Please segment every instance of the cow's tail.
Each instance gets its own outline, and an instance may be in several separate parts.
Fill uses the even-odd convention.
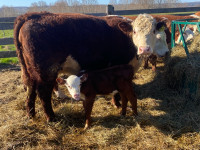
[[[19,36],[20,30],[23,25],[25,23],[25,19],[22,14],[21,16],[17,17],[14,23],[14,43],[16,47],[16,52],[19,59],[19,61],[21,64],[21,68],[23,73],[21,73],[25,75],[27,79],[30,79],[30,76],[27,70],[27,68],[24,57],[23,56],[23,52],[21,42],[19,40]],[[29,84],[27,83],[24,81],[23,81],[25,85]]]

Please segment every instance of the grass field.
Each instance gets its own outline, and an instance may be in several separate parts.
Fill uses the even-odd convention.
[[[7,64],[17,64],[18,62],[18,58],[16,57],[13,57],[9,58],[0,58],[0,63]],[[3,38],[8,38],[13,37],[13,29],[11,30],[0,30],[0,39]],[[8,45],[0,45],[0,51],[5,51],[10,50],[8,51],[12,50],[10,51],[15,51],[16,49],[14,45],[15,44],[12,44]]]
[[[0,30],[0,38],[8,38],[13,37],[13,29],[9,30]]]

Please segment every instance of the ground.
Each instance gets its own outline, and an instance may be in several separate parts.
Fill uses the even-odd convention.
[[[158,68],[155,73],[149,68],[145,70],[141,68],[133,81],[138,99],[138,117],[134,117],[129,109],[126,118],[119,115],[120,111],[111,105],[109,96],[98,96],[93,109],[92,116],[93,123],[91,128],[85,131],[83,130],[84,126],[84,113],[81,101],[77,103],[72,102],[70,98],[64,99],[59,99],[52,95],[52,104],[58,121],[53,123],[47,123],[39,100],[36,101],[36,118],[30,120],[26,115],[25,101],[26,95],[21,80],[19,66],[5,65],[0,65],[0,140],[0,149],[86,149],[132,149],[188,149],[200,149],[200,109],[198,105],[177,91],[170,89],[165,81],[165,77],[163,73],[164,67],[163,60],[158,64]],[[66,89],[62,86],[62,90],[67,93]]]

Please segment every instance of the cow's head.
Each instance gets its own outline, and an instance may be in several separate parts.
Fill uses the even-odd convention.
[[[152,53],[155,47],[156,41],[156,33],[159,29],[159,25],[161,28],[162,26],[161,27],[159,22],[158,24],[156,21],[151,15],[147,14],[140,14],[132,23],[132,28],[133,32],[132,37],[134,43],[138,50],[138,55],[148,55]]]
[[[165,23],[159,23],[157,24],[156,37],[156,43],[154,48],[153,53],[159,57],[162,57],[166,55],[169,51],[169,49],[167,43],[165,29],[166,31],[167,27]]]
[[[185,31],[183,33],[184,38],[186,42],[194,38],[194,32],[191,30],[193,29],[191,29],[187,27],[186,27]],[[181,35],[179,35],[177,40],[176,43],[179,44],[180,43]],[[181,40],[181,42],[182,42],[182,41]]]
[[[78,101],[80,100],[81,96],[80,89],[81,83],[87,80],[87,74],[83,74],[83,75],[79,77],[75,75],[71,75],[66,79],[60,78],[60,77],[55,80],[60,84],[65,84],[65,85],[67,88],[69,92],[73,99],[77,100]]]

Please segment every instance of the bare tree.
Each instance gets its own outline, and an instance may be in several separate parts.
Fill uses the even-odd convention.
[[[96,0],[82,0],[82,3],[80,4],[85,5],[97,5],[98,3],[98,1]]]
[[[45,1],[38,1],[40,2],[36,2],[32,3],[28,11],[31,12],[45,11],[48,11],[48,7]]]
[[[109,3],[109,4],[113,5],[117,5],[117,0],[110,0]]]
[[[12,7],[4,6],[2,6],[0,10],[0,17],[13,17],[18,15],[18,13],[16,9]]]
[[[56,1],[54,5],[51,6],[50,11],[57,13],[63,13],[67,11],[68,2],[65,0],[60,0]]]

